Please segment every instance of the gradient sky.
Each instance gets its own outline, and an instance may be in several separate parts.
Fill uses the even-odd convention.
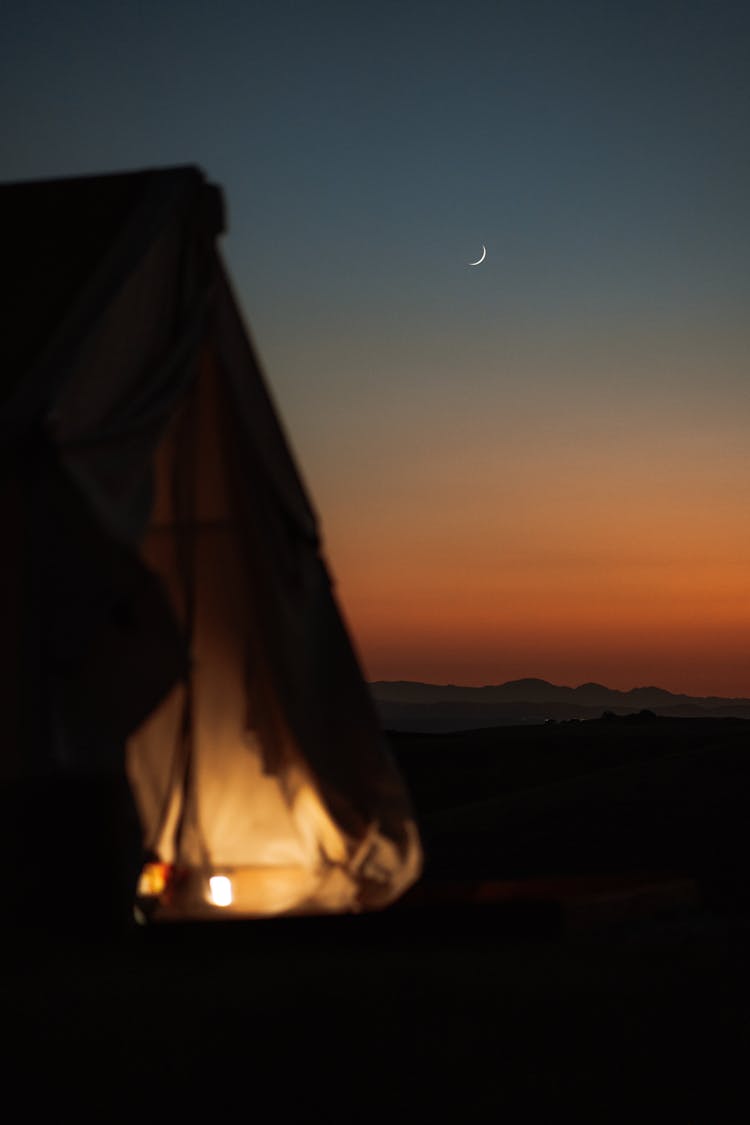
[[[5,180],[198,162],[227,192],[230,228],[224,251],[274,394],[317,507],[338,591],[368,678],[485,683],[532,675],[570,684],[594,679],[622,689],[647,683],[695,693],[750,694],[750,203],[750,7],[739,3],[582,2],[320,3],[40,3],[6,4],[0,46],[0,173]],[[469,268],[485,243],[486,263]]]

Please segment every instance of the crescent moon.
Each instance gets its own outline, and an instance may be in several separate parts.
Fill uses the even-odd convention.
[[[486,248],[483,243],[482,249],[482,253],[479,259],[473,262],[468,263],[469,265],[474,266],[481,264],[484,260],[486,256]]]

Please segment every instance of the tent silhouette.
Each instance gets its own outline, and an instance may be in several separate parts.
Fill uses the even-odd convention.
[[[4,386],[0,431],[4,520],[7,532],[1,608],[8,638],[2,678],[6,752],[2,760],[6,793],[71,792],[71,778],[89,802],[105,790],[94,782],[127,772],[149,858],[140,875],[139,900],[156,919],[351,911],[382,907],[417,879],[421,862],[419,839],[402,780],[388,753],[331,589],[314,515],[267,391],[215,243],[224,226],[222,195],[195,167],[6,185],[1,190],[6,276],[11,282],[6,330],[0,344]],[[40,833],[46,851],[66,828],[46,826],[32,799],[13,821],[17,854]]]

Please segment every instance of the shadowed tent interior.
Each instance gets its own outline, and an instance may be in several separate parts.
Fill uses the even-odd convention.
[[[47,793],[47,810],[74,787],[96,800],[96,781],[128,773],[149,858],[139,888],[157,918],[347,911],[381,907],[399,896],[420,874],[419,838],[402,781],[387,749],[331,590],[314,516],[264,383],[214,243],[224,225],[222,195],[190,167],[79,179],[8,185],[1,189],[6,271],[11,287],[3,339],[2,498],[7,534],[1,607],[8,632],[3,680],[7,743],[2,765],[6,793],[27,793],[12,821],[16,850],[53,848],[55,831],[64,834],[65,811],[45,824],[34,794]]]

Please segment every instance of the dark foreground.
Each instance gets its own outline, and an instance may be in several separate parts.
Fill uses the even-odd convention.
[[[747,1112],[747,929],[714,916],[685,914],[585,939],[508,940],[500,917],[488,918],[465,912],[462,933],[444,934],[439,918],[421,934],[403,927],[336,926],[335,921],[301,923],[296,937],[239,924],[231,935],[169,932],[156,941],[119,949],[58,947],[17,957],[4,999],[6,1098],[16,1089],[22,1098],[18,1120],[31,1119],[42,1105],[49,1120],[130,1121],[216,1119],[342,1121],[549,1120],[718,1122],[744,1119]]]
[[[4,978],[6,1105],[17,1090],[23,1100],[15,1120],[32,1119],[37,1105],[54,1121],[249,1120],[377,1122],[388,1121],[739,1121],[747,1118],[746,1068],[750,1050],[749,927],[745,898],[747,779],[745,726],[639,731],[633,725],[612,730],[539,729],[533,742],[526,731],[493,743],[489,732],[442,741],[394,739],[395,750],[410,778],[429,850],[426,884],[405,902],[381,915],[356,918],[304,919],[138,931],[116,942],[40,934],[9,947]],[[484,905],[467,905],[455,889],[484,888]],[[535,891],[508,897],[508,886]]]
[[[393,734],[392,743],[412,792],[428,856],[428,875],[432,877],[526,878],[549,875],[669,872],[697,880],[710,905],[733,909],[748,906],[747,827],[750,816],[750,721],[728,719],[671,719],[646,716],[434,735]]]

